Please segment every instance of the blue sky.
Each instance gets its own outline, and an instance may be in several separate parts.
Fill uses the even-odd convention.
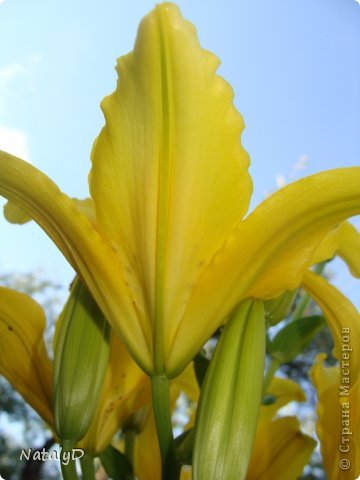
[[[185,16],[195,24],[203,47],[215,52],[223,62],[219,71],[234,87],[236,105],[243,115],[247,126],[242,140],[252,159],[251,171],[254,181],[253,206],[261,200],[265,193],[276,188],[276,184],[326,169],[360,164],[360,5],[354,0],[275,0],[269,1],[239,0],[183,0],[177,2]],[[114,69],[115,59],[131,50],[139,21],[154,5],[153,1],[139,0],[132,2],[107,0],[99,1],[0,0],[0,147],[24,156],[53,179],[70,196],[87,197],[87,174],[90,168],[89,155],[93,141],[104,123],[99,104],[102,98],[114,89],[116,78]],[[10,226],[0,217],[0,272],[41,270],[44,276],[65,282],[71,280],[72,272],[61,255],[36,225]],[[338,261],[336,282],[355,300],[356,288]],[[359,218],[354,221],[360,227]]]

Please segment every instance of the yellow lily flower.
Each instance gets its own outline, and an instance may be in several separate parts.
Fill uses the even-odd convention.
[[[359,477],[360,471],[360,383],[349,384],[343,380],[348,377],[347,368],[342,361],[339,366],[328,367],[324,366],[325,354],[319,354],[314,365],[311,370],[311,378],[317,390],[318,400],[317,412],[318,416],[317,427],[317,434],[320,440],[324,466],[329,480],[352,480]]]
[[[52,380],[52,363],[49,358],[44,342],[43,337],[46,322],[43,310],[35,301],[25,294],[0,286],[0,374],[4,375],[13,386],[44,420],[52,431],[56,439],[52,402],[53,391]],[[79,442],[78,447],[83,448],[89,453],[98,454],[104,450],[127,417],[143,405],[147,397],[136,395],[146,384],[150,390],[148,379],[132,359],[116,335],[111,335],[110,357],[98,406],[96,410],[89,430],[83,439]]]
[[[117,66],[119,79],[116,91],[101,103],[107,123],[94,144],[89,182],[92,201],[86,207],[62,193],[50,179],[31,165],[0,151],[0,193],[37,222],[53,240],[90,290],[102,311],[140,366],[149,374],[176,376],[186,365],[237,304],[247,297],[272,298],[299,285],[319,243],[340,222],[360,212],[360,168],[339,169],[314,175],[294,183],[273,194],[242,221],[249,204],[252,187],[248,171],[249,159],[239,142],[244,123],[232,103],[233,93],[229,85],[216,74],[219,59],[199,46],[194,27],[183,19],[177,7],[169,2],[158,5],[141,23],[133,52],[119,59]]]

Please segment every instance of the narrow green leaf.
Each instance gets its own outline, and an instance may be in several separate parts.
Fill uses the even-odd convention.
[[[314,338],[322,329],[326,323],[324,317],[320,316],[311,316],[295,320],[286,325],[283,329],[279,331],[272,341],[268,346],[268,350],[271,356],[281,363],[286,363],[291,361],[302,352],[311,342]]]
[[[194,440],[194,429],[192,428],[184,432],[178,437],[175,439],[176,451],[178,459],[182,465],[192,465],[192,456]]]
[[[104,468],[109,477],[114,480],[131,480],[133,477],[133,468],[130,462],[126,456],[122,453],[110,445],[107,448],[100,456],[101,461]]]
[[[200,353],[195,356],[194,361],[194,368],[196,379],[200,388],[201,388],[210,362],[202,353]]]

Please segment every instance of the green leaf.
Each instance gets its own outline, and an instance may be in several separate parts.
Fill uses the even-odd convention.
[[[131,463],[125,455],[110,445],[107,448],[100,456],[101,461],[104,468],[109,477],[114,480],[132,480],[133,476],[133,468]]]
[[[187,430],[175,439],[176,450],[178,459],[182,465],[192,465],[192,458],[194,439],[194,429],[192,428]]]
[[[210,361],[201,353],[200,353],[195,356],[194,361],[194,367],[196,379],[200,388],[201,388],[208,368]]]
[[[262,405],[272,405],[276,402],[277,398],[277,396],[270,394],[265,394],[262,400]]]
[[[297,356],[304,351],[314,338],[321,330],[326,323],[324,317],[320,316],[311,316],[298,319],[293,321],[288,324],[281,330],[277,334],[269,345],[269,354],[280,363],[286,363],[292,361]]]

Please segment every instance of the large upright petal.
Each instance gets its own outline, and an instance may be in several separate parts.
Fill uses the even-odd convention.
[[[300,284],[303,274],[312,263],[315,251],[322,239],[338,224],[347,218],[360,213],[360,168],[354,167],[323,172],[297,181],[278,191],[258,206],[234,231],[212,262],[203,272],[193,291],[192,295],[173,341],[168,350],[167,368],[170,372],[179,365],[183,359],[190,358],[194,355],[199,347],[199,337],[210,336],[239,301],[250,296],[257,298],[270,298],[275,297],[285,290],[293,290]]]
[[[158,5],[140,24],[134,51],[118,60],[117,68],[119,79],[116,91],[104,100],[102,106],[106,120],[106,125],[95,143],[92,155],[93,166],[90,177],[91,194],[95,202],[97,220],[125,266],[127,279],[132,288],[141,292],[154,333],[157,350],[161,354],[168,339],[173,336],[178,320],[182,315],[194,284],[236,224],[247,210],[251,191],[251,181],[247,172],[248,158],[240,143],[240,135],[243,128],[242,118],[232,105],[233,93],[229,85],[215,73],[219,63],[216,57],[200,47],[194,27],[182,17],[177,7],[169,2]]]
[[[42,416],[49,426],[53,426],[52,405],[52,391],[51,364],[44,344],[43,335],[46,323],[43,310],[35,301],[25,294],[0,286],[0,374],[4,375],[29,404]]]

